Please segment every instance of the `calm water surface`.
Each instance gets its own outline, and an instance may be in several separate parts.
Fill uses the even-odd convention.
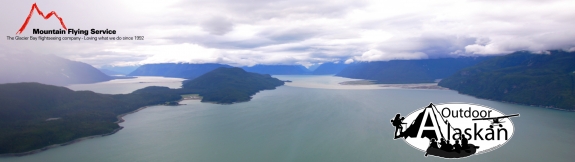
[[[67,88],[78,91],[79,90],[86,90],[93,91],[98,93],[115,94],[126,94],[130,93],[135,90],[143,88],[150,86],[162,86],[172,88],[181,88],[182,82],[185,79],[177,78],[156,77],[144,76],[130,79],[117,79],[109,81],[96,83],[92,84],[76,84],[67,86]]]
[[[244,161],[249,162],[332,161],[364,161],[368,162],[387,161],[445,161],[435,157],[424,157],[423,153],[413,148],[401,140],[393,140],[393,128],[389,121],[396,113],[407,114],[432,102],[468,102],[480,104],[495,108],[506,114],[520,113],[521,117],[512,119],[516,130],[511,140],[504,146],[492,152],[469,157],[460,161],[573,161],[575,146],[575,113],[489,101],[458,94],[454,91],[444,90],[375,89],[359,88],[330,88],[346,78],[323,76],[277,76],[283,80],[288,79],[294,82],[276,89],[261,92],[255,95],[252,101],[229,105],[220,105],[188,100],[182,102],[185,106],[154,106],[124,117],[126,121],[120,124],[126,128],[113,135],[97,138],[23,157],[0,158],[0,161],[57,161],[62,162],[89,161],[180,161],[223,162]],[[324,84],[322,88],[304,88],[301,84]],[[289,84],[300,84],[295,86]]]

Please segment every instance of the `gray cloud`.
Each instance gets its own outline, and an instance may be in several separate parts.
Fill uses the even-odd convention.
[[[211,18],[206,21],[202,22],[201,27],[202,25],[202,28],[211,34],[218,35],[222,35],[227,33],[233,30],[233,26],[234,24],[228,19],[224,17],[215,17]]]
[[[25,52],[43,54],[53,54],[98,66],[140,64],[166,62],[190,62],[194,63],[213,62],[237,65],[270,64],[307,64],[340,61],[368,61],[449,57],[461,55],[484,55],[503,54],[519,50],[541,51],[553,49],[575,49],[575,13],[573,0],[524,1],[520,0],[474,0],[470,1],[444,0],[437,1],[411,0],[402,1],[354,0],[333,1],[317,0],[178,0],[155,1],[147,0],[140,1],[114,0],[90,1],[63,0],[46,2],[41,1],[37,4],[45,13],[55,10],[64,20],[69,28],[92,29],[116,29],[119,36],[129,36],[142,35],[146,37],[145,41],[102,41],[62,42],[0,41],[1,53]],[[0,21],[4,23],[0,28],[4,36],[13,36],[27,15],[31,5],[37,1],[25,0],[10,2],[0,2]],[[30,36],[32,28],[55,29],[61,28],[55,19],[45,20],[34,14],[31,21],[23,36]]]

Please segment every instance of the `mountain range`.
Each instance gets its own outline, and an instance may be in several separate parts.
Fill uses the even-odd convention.
[[[98,68],[101,70],[105,73],[107,73],[104,71],[111,71],[115,73],[119,73],[121,75],[127,75],[137,69],[137,68],[141,66],[139,65],[120,66],[117,66],[105,65]]]
[[[348,66],[348,64],[341,63],[337,63],[327,62],[329,63],[324,63],[320,65],[311,73],[314,75],[330,75],[337,74]]]
[[[107,69],[99,69],[101,72],[105,74],[110,76],[121,75],[127,75],[124,73],[115,71]]]
[[[254,65],[256,66],[246,67],[242,67],[245,71],[263,74],[278,75],[306,75],[311,74],[311,71],[310,71],[305,67],[301,65]]]
[[[364,62],[354,63],[350,64],[338,73],[337,72],[336,76],[359,79],[373,80],[378,83],[389,84],[425,83],[433,83],[440,79],[448,77],[461,69],[474,65],[492,57],[460,57],[456,58],[443,58],[419,60],[400,60],[384,61]]]

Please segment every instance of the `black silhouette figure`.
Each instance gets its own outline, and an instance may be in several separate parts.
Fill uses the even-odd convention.
[[[432,138],[431,141],[431,143],[429,147],[435,148],[439,148],[435,138]]]
[[[444,139],[446,138],[441,138],[441,142],[440,143],[442,151],[447,144],[446,140]]]
[[[440,148],[441,150],[448,151],[448,152],[453,150],[453,145],[450,144],[450,141],[446,141],[447,143],[442,145]]]
[[[403,128],[402,124],[407,124],[402,122],[405,118],[406,117],[401,117],[400,119],[400,114],[396,114],[396,115],[394,119],[395,120],[391,120],[392,125],[396,127],[394,137],[395,135],[394,139],[398,139],[402,133]],[[398,135],[398,131],[399,129],[399,133],[400,135]]]
[[[462,146],[459,144],[459,140],[456,140],[454,146],[453,144],[454,150],[455,152],[460,153],[461,151]]]
[[[461,143],[462,141],[461,145],[462,143],[462,149],[465,150],[469,149],[468,141],[465,137],[461,137]]]

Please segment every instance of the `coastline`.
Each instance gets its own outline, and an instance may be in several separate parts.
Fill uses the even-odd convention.
[[[94,135],[85,137],[78,138],[71,141],[65,142],[63,143],[50,145],[42,148],[25,152],[19,153],[12,153],[0,154],[0,157],[16,157],[29,155],[45,151],[51,149],[55,148],[72,144],[83,141],[84,140],[107,136],[111,135],[119,131],[124,128],[121,125],[119,128],[115,129],[111,132],[103,134],[98,135]]]
[[[547,106],[541,105],[532,105],[520,103],[506,101],[490,99],[486,98],[483,98],[475,96],[468,94],[461,93],[456,90],[451,89],[443,87],[444,88],[447,90],[451,90],[456,92],[461,95],[463,95],[470,96],[475,98],[482,99],[486,100],[499,102],[512,104],[526,106],[538,107],[539,108],[547,109],[561,111],[571,112],[575,112],[575,110],[559,108]]]
[[[111,132],[102,134],[83,137],[82,137],[66,142],[63,143],[50,145],[42,148],[20,153],[12,153],[0,154],[0,157],[17,157],[29,155],[42,152],[51,149],[76,143],[86,140],[101,137],[108,136],[116,133],[125,127],[119,126],[119,128],[115,129]],[[149,107],[155,106],[159,106],[157,105],[149,105],[151,106],[147,106],[141,107],[133,111],[118,115],[117,118],[118,119],[115,123],[119,124],[125,121],[122,117],[123,117],[130,114],[135,113]],[[178,102],[181,101],[180,99]]]
[[[532,105],[514,102],[513,102],[483,98],[475,96],[468,94],[460,93],[459,91],[440,86],[436,83],[425,83],[403,84],[376,84],[375,81],[371,80],[358,80],[354,81],[349,81],[341,82],[338,84],[343,85],[377,85],[380,87],[392,88],[411,89],[428,89],[447,90],[451,90],[457,92],[458,94],[465,95],[473,97],[480,99],[482,99],[499,102],[527,106],[537,107],[547,109],[562,111],[571,112],[575,112],[575,110],[560,108],[550,106],[540,105]]]
[[[357,85],[377,85],[378,87],[391,88],[411,89],[430,89],[447,90],[447,88],[439,86],[438,85],[437,83],[418,83],[398,84],[377,84],[375,81],[371,80],[356,80],[354,81],[346,81],[338,83],[338,84],[343,85],[352,85],[350,86]]]

